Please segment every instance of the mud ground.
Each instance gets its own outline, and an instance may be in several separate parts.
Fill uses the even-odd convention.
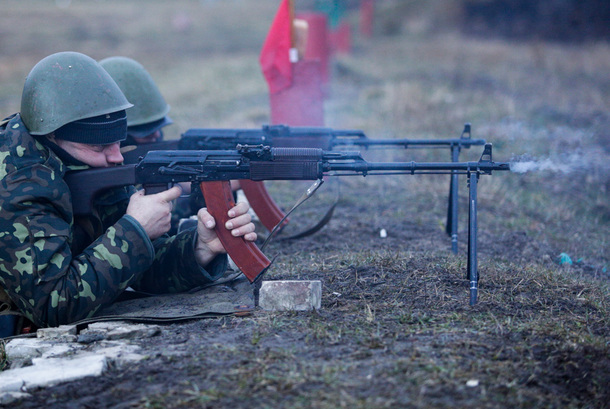
[[[264,252],[275,259],[267,279],[315,279],[323,282],[322,309],[311,312],[255,312],[249,316],[202,320],[163,326],[162,335],[139,342],[147,359],[128,368],[111,368],[102,377],[77,381],[33,392],[33,397],[13,404],[10,408],[408,408],[607,408],[610,400],[610,349],[608,273],[609,206],[608,140],[610,79],[607,44],[514,43],[433,31],[431,21],[408,17],[401,32],[357,39],[352,54],[333,59],[333,86],[326,105],[329,127],[364,128],[370,137],[458,137],[463,123],[472,121],[476,136],[493,141],[496,161],[510,161],[520,154],[572,164],[575,151],[588,164],[570,170],[480,176],[478,256],[481,279],[478,304],[469,306],[466,277],[467,189],[465,177],[460,182],[459,253],[453,255],[445,229],[449,179],[443,175],[341,178],[339,187],[331,180],[291,216],[291,223]],[[79,42],[69,33],[67,44],[101,58],[130,51],[147,64],[167,96],[178,127],[211,126],[251,127],[268,122],[265,87],[256,73],[257,46],[253,38],[265,30],[250,28],[247,42],[221,20],[248,2],[202,3],[217,20],[214,30],[225,28],[232,43],[213,37],[204,51],[185,40],[183,50],[165,45],[169,58],[144,48],[147,25],[124,38],[104,36],[99,49],[91,49],[92,34]],[[449,160],[446,152],[393,151],[364,151],[368,160]],[[268,183],[272,196],[286,209],[303,193],[307,183]],[[318,234],[298,240],[281,241],[281,237],[313,225],[339,196],[339,204],[331,221]],[[50,8],[47,12],[69,24],[98,16],[89,9],[69,8],[67,14]],[[193,63],[205,74],[208,86],[191,90],[176,78],[193,75]],[[28,67],[54,49],[44,47],[6,67]],[[225,84],[243,77],[240,87],[218,91],[209,81]],[[479,148],[462,152],[462,160],[478,160]],[[125,19],[138,10],[112,3]],[[560,253],[570,253],[573,264],[559,264]],[[3,95],[3,107],[12,108],[16,98]],[[18,6],[10,21],[26,21]],[[192,33],[176,31],[172,35],[193,40]],[[105,33],[103,26],[91,25],[93,34]]]

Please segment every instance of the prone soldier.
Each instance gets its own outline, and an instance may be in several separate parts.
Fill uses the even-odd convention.
[[[67,171],[85,168],[119,166],[123,161],[119,145],[127,136],[127,111],[132,106],[110,75],[92,58],[76,52],[60,52],[44,58],[31,70],[24,84],[20,112],[5,119],[0,129],[0,291],[4,291],[13,307],[37,326],[57,326],[90,317],[116,300],[127,287],[154,294],[181,292],[213,282],[225,273],[227,266],[226,252],[214,231],[215,221],[205,209],[199,210],[197,227],[169,237],[172,203],[182,194],[179,186],[153,195],[146,195],[132,187],[114,189],[97,199],[92,214],[82,218],[74,218],[70,192],[63,178]],[[225,226],[234,235],[254,242],[257,237],[245,203],[239,203],[228,212],[229,220]]]

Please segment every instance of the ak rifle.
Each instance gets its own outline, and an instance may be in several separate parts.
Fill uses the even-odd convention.
[[[195,128],[189,129],[181,135],[180,139],[138,145],[131,151],[125,153],[126,163],[134,163],[140,157],[150,150],[229,150],[234,149],[238,145],[282,147],[317,148],[328,151],[340,146],[353,146],[366,148],[383,146],[387,147],[420,148],[468,148],[486,143],[485,139],[471,139],[471,124],[466,124],[459,138],[435,139],[421,139],[399,138],[373,139],[367,137],[362,130],[350,129],[338,129],[323,127],[310,127],[278,125],[263,125],[260,129],[256,128]]]
[[[322,127],[293,127],[282,125],[265,125],[260,129],[238,129],[192,128],[183,133],[180,141],[181,149],[234,149],[237,144],[246,145],[263,145],[277,147],[301,147],[318,148],[329,151],[339,146],[355,146],[365,148],[380,146],[392,147],[397,146],[405,148],[439,148],[457,146],[468,148],[474,145],[484,145],[486,140],[478,139],[472,139],[470,133],[470,124],[466,124],[464,130],[459,138],[439,139],[399,139],[395,138],[377,139],[368,138],[362,130],[348,129],[337,129]]]
[[[192,128],[183,133],[181,139],[138,145],[123,153],[126,163],[135,163],[150,150],[232,150],[238,145],[261,145],[277,147],[317,148],[328,151],[340,146],[353,146],[365,148],[376,147],[401,147],[407,149],[436,149],[445,148],[450,150],[451,162],[458,162],[461,149],[468,149],[472,146],[485,145],[485,139],[472,139],[471,134],[471,125],[467,122],[459,138],[433,139],[412,139],[404,138],[374,139],[368,138],[362,130],[329,128],[325,127],[292,127],[284,125],[265,125],[260,128]],[[240,185],[250,204],[264,226],[270,231],[281,221],[285,219],[285,214],[273,200],[262,182],[243,180]],[[447,215],[446,232],[451,238],[452,251],[457,254],[458,244],[458,172],[451,172],[451,176]]]
[[[148,194],[164,190],[173,184],[187,182],[200,186],[209,212],[217,220],[216,231],[227,252],[237,266],[252,283],[258,279],[270,265],[270,261],[255,244],[233,236],[223,227],[228,219],[227,211],[235,205],[229,180],[321,180],[326,176],[331,176],[419,174],[464,174],[468,176],[470,197],[469,204],[468,262],[467,275],[470,281],[470,303],[476,303],[478,283],[476,254],[477,218],[477,183],[480,175],[490,175],[494,171],[510,171],[509,164],[492,162],[492,144],[486,144],[479,162],[366,162],[358,152],[325,151],[317,148],[275,148],[267,146],[238,145],[235,150],[190,150],[150,151],[135,164],[68,172],[64,177],[71,191],[74,215],[91,214],[94,199],[105,190],[120,186],[141,184]]]

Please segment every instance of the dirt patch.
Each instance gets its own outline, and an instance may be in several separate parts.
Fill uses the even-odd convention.
[[[14,407],[31,408],[47,403],[57,407],[97,407],[118,408],[143,407],[306,407],[327,408],[348,405],[354,407],[504,407],[508,405],[526,407],[605,407],[610,379],[607,338],[608,332],[607,292],[579,278],[577,269],[558,269],[553,262],[537,263],[547,248],[538,251],[526,234],[513,233],[485,247],[481,260],[481,293],[478,305],[469,307],[464,255],[454,256],[448,249],[448,239],[440,229],[431,229],[429,223],[401,223],[401,233],[381,240],[375,229],[365,223],[351,222],[359,207],[343,204],[339,213],[318,235],[288,242],[272,244],[267,254],[278,254],[269,278],[314,279],[323,281],[322,310],[306,313],[274,313],[259,311],[248,317],[214,319],[164,326],[162,335],[140,343],[148,359],[131,367],[113,368],[100,378],[75,382],[39,391]],[[531,248],[529,252],[519,252],[513,248]],[[384,224],[396,219],[378,219]],[[492,238],[488,232],[480,240]]]
[[[318,279],[323,283],[322,309],[314,312],[273,313],[258,311],[249,316],[202,320],[163,326],[162,335],[137,342],[148,359],[128,367],[114,367],[102,376],[31,392],[33,397],[11,404],[11,408],[57,407],[72,408],[279,408],[397,408],[500,408],[608,408],[610,375],[608,263],[607,241],[610,234],[607,200],[609,181],[607,141],[608,113],[608,45],[600,42],[577,47],[543,43],[520,43],[467,38],[457,34],[396,33],[389,37],[355,38],[354,53],[332,60],[332,87],[325,105],[328,126],[364,129],[370,137],[431,138],[458,137],[464,122],[473,122],[473,136],[493,142],[496,161],[509,161],[524,154],[562,164],[576,152],[587,166],[565,172],[542,172],[481,176],[479,192],[479,303],[469,307],[466,275],[467,199],[466,179],[460,180],[459,253],[453,255],[445,229],[449,180],[446,176],[362,177],[342,179],[337,210],[331,221],[314,236],[286,242],[278,239],[313,225],[337,198],[336,188],[329,183],[291,217],[291,225],[264,252],[275,259],[267,278]],[[257,127],[269,120],[267,90],[258,66],[258,50],[271,19],[260,18],[258,10],[274,10],[277,2],[258,0],[256,9],[238,1],[196,2],[147,2],[145,17],[136,18],[144,2],[80,2],[63,11],[36,1],[36,13],[28,18],[28,2],[11,2],[1,36],[15,38],[2,62],[0,105],[12,114],[20,95],[16,84],[41,57],[57,50],[46,41],[103,58],[118,54],[133,56],[149,68],[171,106],[176,129],[167,133],[169,139],[187,127]],[[368,160],[449,160],[446,151],[364,151]],[[307,187],[299,183],[269,183],[272,196],[288,209]],[[15,37],[20,28],[38,24],[51,15],[59,29],[40,33],[46,40],[28,49],[36,35],[34,29]],[[191,26],[163,25],[168,16],[191,16]],[[461,160],[477,160],[481,152],[474,148],[461,152]],[[561,252],[571,255],[572,264],[559,264]],[[99,22],[111,18],[115,33]],[[127,15],[132,25],[122,24]],[[72,35],[85,30],[91,35]]]

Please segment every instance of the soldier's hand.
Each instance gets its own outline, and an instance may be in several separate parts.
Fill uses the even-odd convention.
[[[195,251],[197,262],[202,266],[208,265],[207,264],[218,254],[227,252],[214,230],[216,223],[215,219],[210,215],[206,208],[201,208],[198,213],[198,242]],[[248,214],[249,204],[241,202],[228,211],[229,220],[225,224],[224,228],[229,229],[233,237],[242,237],[247,241],[255,241],[257,237],[254,224],[251,221],[251,216]]]
[[[173,201],[181,195],[182,191],[179,186],[175,186],[170,189],[156,194],[149,195],[145,195],[143,190],[134,193],[130,198],[126,213],[136,219],[142,226],[152,241],[153,240],[168,232],[171,226],[171,213],[173,206]]]

